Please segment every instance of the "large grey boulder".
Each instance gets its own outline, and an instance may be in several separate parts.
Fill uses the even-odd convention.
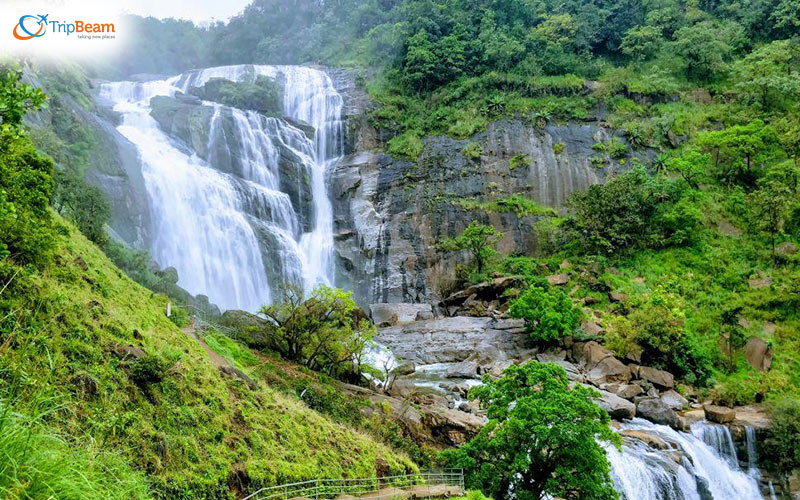
[[[674,387],[674,376],[669,372],[650,367],[640,366],[638,372],[639,378],[644,379],[661,388],[670,389]]]
[[[725,424],[733,422],[736,418],[736,412],[734,409],[715,405],[704,405],[703,409],[707,420],[721,424]]]
[[[370,313],[373,321],[376,325],[383,326],[393,326],[415,322],[419,313],[427,313],[432,315],[432,308],[430,304],[408,303],[376,303],[370,305]]]
[[[467,360],[448,366],[446,373],[447,378],[472,378],[476,379],[480,378],[478,371],[478,364],[473,361],[465,361]]]
[[[683,422],[674,410],[668,406],[665,402],[657,398],[645,398],[640,400],[636,406],[637,415],[650,421],[657,424],[667,425],[677,430],[683,430]]]
[[[660,394],[660,399],[668,406],[674,410],[680,410],[689,404],[688,400],[680,394],[674,390],[669,390]]]
[[[748,364],[755,369],[759,371],[768,371],[771,367],[774,352],[765,341],[756,337],[749,338],[749,340],[745,348],[745,354]]]
[[[599,398],[595,399],[595,402],[608,413],[611,418],[618,419],[632,419],[636,414],[636,406],[631,402],[607,391],[599,390],[600,396]]]
[[[623,363],[613,356],[609,356],[602,360],[591,369],[586,376],[587,380],[591,383],[598,386],[602,384],[615,382],[620,383],[627,383],[631,378],[630,369]]]

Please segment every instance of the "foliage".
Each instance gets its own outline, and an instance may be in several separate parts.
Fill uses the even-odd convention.
[[[497,499],[520,498],[538,500],[551,496],[574,500],[578,499],[597,500],[618,498],[611,482],[609,465],[599,441],[611,442],[619,445],[619,438],[609,427],[610,420],[606,412],[593,403],[594,391],[579,384],[571,388],[563,368],[554,364],[530,362],[520,366],[513,365],[505,370],[502,377],[495,381],[486,380],[484,385],[472,389],[471,396],[478,397],[488,411],[488,422],[472,440],[458,449],[444,452],[443,457],[450,466],[464,468],[467,475],[467,487],[479,489]]]
[[[730,186],[737,184],[747,188],[752,188],[759,176],[763,173],[764,165],[770,160],[781,157],[783,152],[780,148],[777,134],[773,127],[758,119],[744,125],[736,125],[717,131],[706,132],[699,135],[697,139],[697,144],[713,156],[713,168],[718,178]]]
[[[768,235],[770,239],[773,259],[775,257],[776,237],[781,233],[787,220],[793,199],[791,190],[781,181],[765,179],[766,183],[761,181],[759,189],[750,194],[749,201],[752,212],[752,219],[753,227]]]
[[[545,282],[531,286],[512,302],[509,311],[511,317],[524,319],[526,327],[529,331],[532,339],[536,342],[544,343],[556,341],[572,333],[580,324],[583,314],[581,309],[573,304],[569,296],[560,289],[548,286]]]
[[[513,156],[510,161],[509,166],[511,170],[522,167],[528,167],[530,164],[530,159],[528,153],[520,153]]]
[[[686,193],[673,181],[651,177],[641,167],[613,178],[603,185],[593,185],[586,191],[574,193],[569,202],[575,213],[569,223],[586,242],[590,248],[608,252],[635,247],[662,247],[687,244],[691,241],[693,230],[700,222],[700,213],[696,208],[684,201]]]
[[[299,363],[309,368],[337,378],[359,377],[362,370],[362,361],[375,333],[375,327],[353,301],[351,292],[321,286],[315,289],[307,299],[301,290],[295,287],[288,286],[284,289],[282,301],[262,307],[261,312],[273,325],[267,331],[268,347],[285,359]]]
[[[734,69],[736,81],[736,87],[740,94],[742,99],[749,103],[756,103],[766,110],[776,107],[781,103],[795,101],[800,93],[800,46],[797,40],[779,40],[770,43],[753,51],[735,64]]]
[[[192,93],[205,100],[213,101],[240,109],[251,110],[264,114],[282,116],[283,110],[283,90],[280,85],[270,78],[263,75],[258,75],[253,83],[241,82],[234,82],[221,78],[211,78],[201,87],[192,89]]]
[[[445,252],[462,251],[466,250],[469,251],[476,265],[478,273],[482,273],[487,262],[496,252],[493,247],[502,237],[502,233],[497,232],[493,226],[480,224],[476,221],[472,221],[464,230],[460,235],[454,238],[444,238],[439,245],[439,249]]]
[[[49,206],[53,191],[52,173],[54,168],[51,160],[39,154],[25,133],[7,124],[1,124],[0,129],[0,261],[9,257],[19,262],[42,264],[46,261],[53,246],[56,225],[52,219]]]
[[[80,500],[88,498],[101,498],[111,500],[133,499],[142,500],[151,498],[147,481],[142,474],[134,472],[121,456],[114,453],[100,452],[93,445],[87,448],[73,445],[41,423],[49,415],[43,414],[33,417],[16,413],[8,402],[0,400],[0,490],[5,498],[16,498],[34,500],[47,500],[56,498],[66,500]]]
[[[554,209],[540,205],[528,197],[519,194],[515,194],[507,197],[500,197],[490,200],[481,202],[471,199],[457,198],[452,202],[468,210],[480,210],[491,213],[505,213],[509,212],[514,213],[517,217],[521,217],[530,215],[537,216],[556,216],[557,212]]]
[[[463,148],[462,153],[466,157],[472,159],[479,159],[483,153],[482,148],[480,144],[476,142],[470,142]]]
[[[39,110],[44,107],[46,96],[42,90],[22,82],[22,71],[16,63],[0,61],[0,126],[5,125],[15,128],[20,126],[24,115],[31,110]]]
[[[760,452],[765,458],[768,468],[778,473],[785,478],[800,466],[800,399],[786,397],[778,400],[771,404],[769,408],[772,420],[772,424],[768,432],[768,436],[760,445]]]
[[[72,220],[83,234],[92,241],[103,247],[107,241],[105,226],[110,218],[110,206],[103,193],[97,187],[88,185],[83,179],[73,172],[57,170],[55,177],[55,191],[52,203],[54,208],[63,216]]]
[[[419,155],[422,153],[424,146],[418,134],[411,132],[406,132],[393,138],[387,143],[387,153],[411,160],[416,161]]]

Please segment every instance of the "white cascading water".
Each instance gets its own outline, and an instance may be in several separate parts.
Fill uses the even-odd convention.
[[[635,419],[622,425],[623,429],[640,430],[659,437],[674,449],[668,450],[656,450],[637,440],[626,441],[621,452],[609,445],[605,446],[612,469],[612,476],[616,488],[624,500],[762,500],[757,479],[740,468],[733,452],[733,461],[730,455],[733,441],[727,428],[703,422],[693,425],[690,433],[678,432],[666,426],[654,424],[642,419]]]
[[[149,250],[159,265],[176,267],[181,286],[193,294],[204,294],[223,309],[243,309],[253,311],[275,299],[269,276],[279,276],[280,281],[301,284],[307,293],[318,284],[333,284],[333,261],[332,210],[326,187],[326,169],[342,155],[343,139],[341,116],[342,100],[325,72],[308,67],[237,65],[199,70],[160,81],[107,83],[103,85],[101,94],[123,118],[117,129],[137,147],[154,217],[154,233]],[[284,120],[208,102],[201,105],[213,107],[209,125],[208,154],[205,160],[175,144],[151,115],[150,100],[156,96],[170,96],[201,86],[211,78],[217,77],[238,82],[261,74],[284,82],[284,115],[311,124],[315,130],[313,142],[301,130]],[[308,174],[313,207],[307,207],[313,216],[310,228],[302,229],[298,214],[303,207],[293,206],[289,196],[280,190],[279,156],[281,150],[289,151],[297,158],[298,180]],[[232,118],[236,138],[226,137],[220,125],[224,115]],[[266,252],[259,240],[267,234],[271,242]],[[221,167],[234,163],[238,166],[234,175]],[[233,152],[228,141],[239,145]]]

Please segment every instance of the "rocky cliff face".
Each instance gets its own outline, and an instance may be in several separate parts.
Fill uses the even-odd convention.
[[[379,132],[370,127],[364,115],[365,99],[343,75],[333,81],[342,86],[348,115],[348,142],[352,151],[330,173],[330,192],[334,208],[338,285],[353,290],[362,303],[391,302],[427,302],[439,298],[439,290],[464,256],[442,256],[435,248],[440,239],[457,235],[474,219],[492,225],[505,235],[497,248],[504,254],[536,252],[538,244],[535,226],[542,216],[509,211],[487,210],[484,204],[513,195],[522,195],[541,205],[563,211],[570,193],[587,188],[626,168],[626,161],[615,160],[594,150],[592,145],[615,138],[614,131],[592,122],[582,123],[550,124],[540,129],[515,119],[493,122],[486,131],[466,140],[438,137],[425,138],[423,152],[416,162],[392,157],[382,152]]]

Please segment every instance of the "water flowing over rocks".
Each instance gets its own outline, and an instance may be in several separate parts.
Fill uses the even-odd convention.
[[[254,310],[273,299],[282,282],[294,283],[310,291],[317,283],[334,284],[332,216],[325,179],[327,169],[343,152],[342,100],[325,71],[308,67],[239,65],[202,69],[162,80],[107,83],[102,86],[100,100],[122,117],[116,129],[136,147],[155,229],[147,245],[157,263],[176,267],[182,287],[193,293],[204,293],[223,308]],[[283,111],[288,120],[198,99],[187,94],[214,79],[251,83],[260,77],[272,78],[284,88]]]

